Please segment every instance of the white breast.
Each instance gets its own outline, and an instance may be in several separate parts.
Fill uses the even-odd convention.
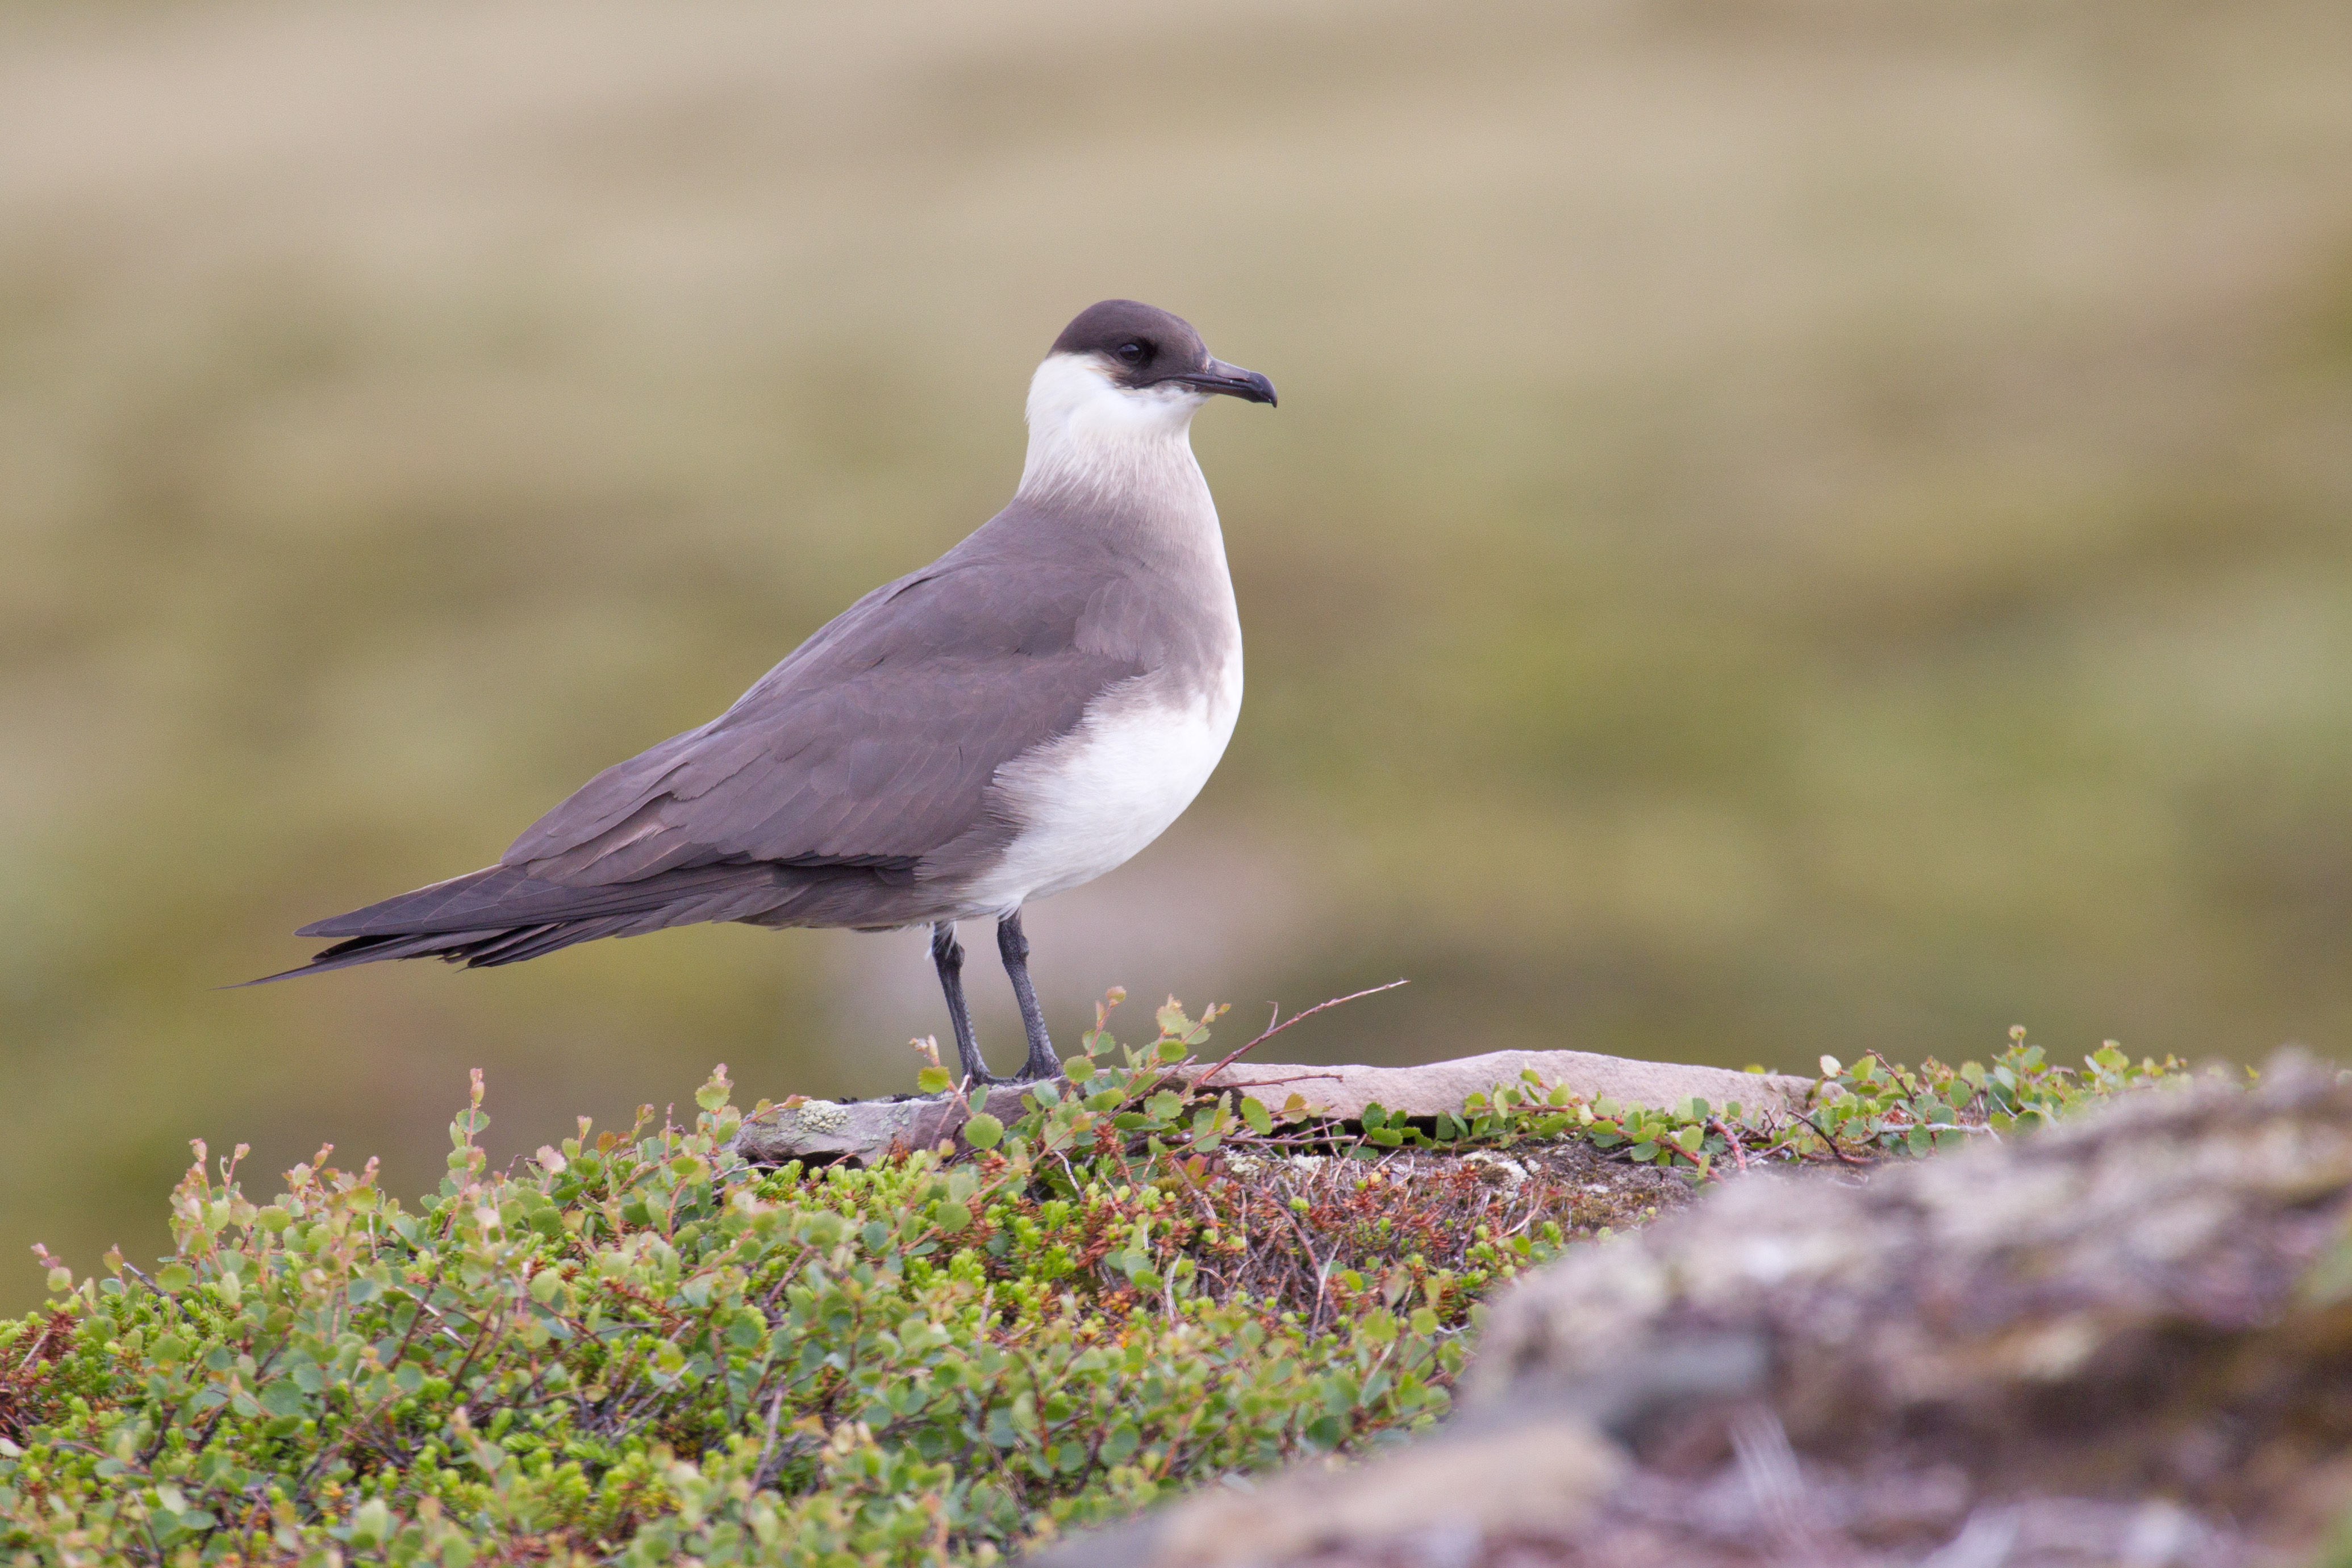
[[[999,862],[961,889],[958,896],[966,916],[1003,913],[1101,876],[1129,859],[1161,834],[1196,797],[1223,753],[1238,717],[1243,682],[1240,627],[1215,509],[1188,442],[1189,421],[1206,396],[1172,382],[1139,392],[1117,386],[1092,356],[1055,354],[1039,366],[1029,397],[1030,446],[1020,494],[1102,510],[1156,531],[1162,556],[1190,560],[1196,613],[1225,623],[1223,668],[1213,671],[1159,669],[1109,688],[1093,700],[1075,730],[1001,766],[992,805],[1019,826]]]
[[[1237,624],[1224,667],[1208,690],[1173,691],[1161,677],[1143,676],[1108,690],[1091,704],[1076,730],[1010,763],[997,773],[1005,804],[1024,825],[1000,862],[964,889],[963,901],[973,915],[1001,913],[1095,879],[1126,862],[1161,834],[1196,797],[1221,758],[1235,725],[1242,695],[1242,660]]]

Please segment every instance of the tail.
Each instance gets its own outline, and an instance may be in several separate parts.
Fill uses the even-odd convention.
[[[769,864],[714,866],[665,872],[638,881],[573,888],[531,877],[521,867],[494,866],[303,927],[296,935],[341,938],[303,965],[242,984],[257,984],[387,960],[431,957],[473,968],[519,963],[583,942],[646,932],[675,925],[741,919],[765,912],[790,900],[794,890],[790,868]]]
[[[385,960],[434,957],[469,967],[488,967],[536,957],[575,943],[605,936],[626,934],[632,917],[608,917],[599,920],[562,921],[462,932],[355,937],[326,947],[306,964],[240,984],[256,985]]]

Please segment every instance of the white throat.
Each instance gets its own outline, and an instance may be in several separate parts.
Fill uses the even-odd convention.
[[[1019,494],[1037,499],[1051,494],[1101,501],[1144,503],[1147,510],[1214,513],[1205,482],[1189,445],[1189,425],[1206,395],[1171,382],[1139,391],[1118,385],[1093,355],[1057,353],[1045,358],[1034,376],[1026,405],[1029,442]]]

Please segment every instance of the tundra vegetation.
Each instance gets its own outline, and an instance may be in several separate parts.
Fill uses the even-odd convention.
[[[171,1199],[175,1251],[150,1271],[113,1253],[90,1279],[47,1253],[48,1306],[0,1328],[0,1545],[16,1563],[679,1562],[822,1564],[982,1563],[1214,1479],[1381,1447],[1442,1417],[1494,1288],[1572,1246],[1595,1245],[1684,1201],[1732,1163],[1869,1163],[2027,1131],[2086,1100],[2184,1077],[2178,1062],[2130,1061],[2111,1046],[2067,1070],[2017,1035],[1990,1064],[1831,1063],[1815,1103],[1791,1117],[1696,1101],[1661,1110],[1622,1106],[1530,1081],[1499,1085],[1454,1116],[1410,1121],[1373,1108],[1347,1126],[1175,1079],[1210,1034],[1171,999],[1149,1042],[1122,1047],[1108,1027],[1113,992],[1064,1082],[1038,1084],[1012,1124],[976,1116],[958,1142],[861,1168],[751,1167],[730,1151],[742,1119],[723,1066],[700,1089],[690,1125],[646,1109],[626,1132],[591,1126],[499,1172],[488,1164],[482,1075],[456,1119],[440,1190],[408,1205],[319,1152],[266,1204],[247,1196],[236,1153],[215,1163],[203,1146]]]
[[[459,979],[425,965],[211,996],[303,957],[302,921],[494,858],[510,836],[601,767],[708,718],[859,593],[934,557],[1004,501],[1021,468],[1020,390],[1055,329],[1105,293],[1163,301],[1283,389],[1277,414],[1200,421],[1245,626],[1249,689],[1231,752],[1163,847],[1031,916],[1048,1015],[1074,1038],[1094,994],[1124,973],[1198,999],[1312,1001],[1392,973],[1415,979],[1310,1058],[1381,1064],[1562,1044],[1651,1059],[1803,1069],[1820,1052],[1982,1057],[2014,1017],[2054,1039],[2256,1060],[2279,1042],[2352,1034],[2352,38],[2345,0],[1529,3],[633,5],[551,0],[363,6],[284,0],[17,0],[0,5],[0,1258],[164,1251],[162,1196],[198,1133],[275,1176],[324,1142],[380,1155],[394,1191],[430,1189],[467,1068],[488,1071],[498,1165],[591,1113],[614,1128],[727,1060],[751,1094],[877,1095],[904,1086],[894,1042],[943,1026],[919,938],[696,930]],[[973,972],[983,1042],[1015,1038],[1010,994]],[[0,1268],[0,1313],[37,1305],[39,1273]],[[1145,81],[1182,112],[1137,113]]]

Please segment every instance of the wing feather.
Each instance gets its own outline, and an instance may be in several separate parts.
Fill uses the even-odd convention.
[[[986,822],[985,794],[999,766],[1075,727],[1094,695],[1142,668],[1135,656],[1079,647],[1076,622],[1088,606],[1088,584],[1078,580],[1040,592],[1033,562],[1021,572],[963,570],[925,573],[863,600],[761,679],[723,715],[603,773],[518,837],[500,861],[547,882],[586,887],[728,863],[923,858]]]
[[[297,974],[389,959],[429,956],[480,967],[522,961],[576,942],[707,921],[884,928],[935,917],[941,896],[925,879],[954,877],[984,860],[1012,827],[992,816],[989,791],[1002,765],[1075,728],[1097,694],[1152,666],[1162,634],[1143,605],[1104,585],[1129,573],[1087,527],[1050,528],[1006,512],[927,569],[869,593],[769,672],[722,715],[604,771],[518,837],[496,865],[305,927],[299,934],[336,939]]]

